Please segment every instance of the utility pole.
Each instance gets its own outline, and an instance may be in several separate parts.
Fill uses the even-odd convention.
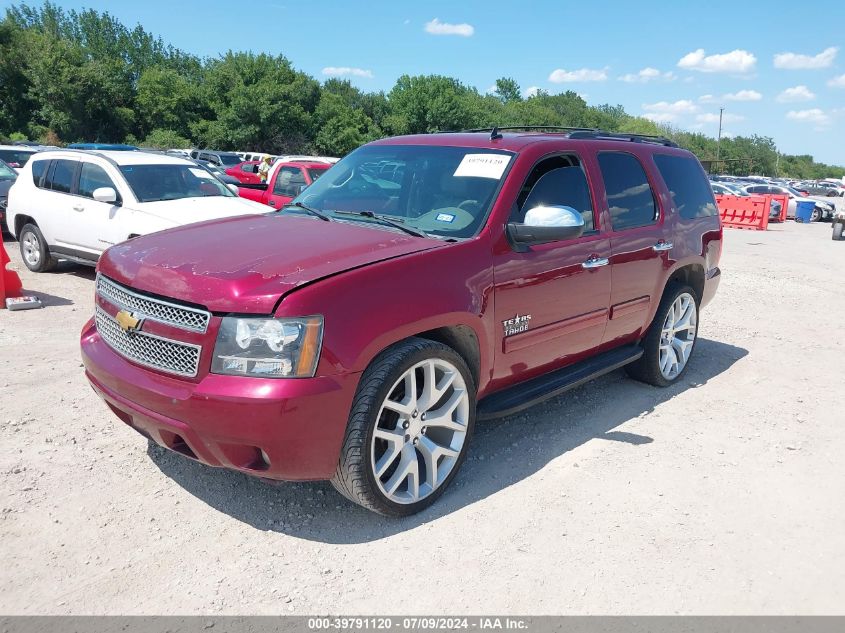
[[[720,153],[720,145],[722,130],[722,122],[724,107],[720,107],[719,124],[717,140],[717,149],[716,160],[719,161]]]

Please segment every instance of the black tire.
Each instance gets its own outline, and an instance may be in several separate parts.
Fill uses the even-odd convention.
[[[39,228],[34,224],[25,224],[18,237],[21,255],[23,262],[30,271],[35,272],[47,272],[55,268],[57,264],[57,259],[51,255],[45,239]],[[33,243],[36,245],[37,261],[30,261],[25,251],[28,245]]]
[[[376,357],[362,375],[352,406],[336,472],[331,482],[336,490],[353,502],[382,515],[393,517],[410,516],[433,504],[449,485],[456,475],[465,459],[475,424],[475,383],[464,359],[451,348],[440,343],[420,338],[411,338],[387,349]],[[451,471],[441,484],[425,497],[414,503],[398,503],[388,498],[379,488],[370,464],[370,448],[380,409],[382,404],[395,384],[409,368],[422,361],[431,358],[438,358],[447,361],[457,368],[466,384],[469,397],[469,411],[466,434],[461,451]]]
[[[693,297],[697,319],[700,299],[692,288],[687,285],[672,283],[666,289],[655,316],[641,343],[644,350],[643,356],[633,363],[626,365],[625,369],[629,376],[637,380],[659,387],[667,387],[678,381],[685,373],[693,356],[698,337],[698,330],[696,326],[696,336],[686,364],[677,376],[668,380],[659,369],[659,353],[661,332],[671,306],[680,295],[687,293]]]
[[[821,209],[815,208],[814,209],[811,216],[810,222],[817,222],[821,221],[822,215]]]
[[[833,225],[832,239],[835,241],[839,241],[843,240],[843,228],[845,228],[845,222],[838,220]]]

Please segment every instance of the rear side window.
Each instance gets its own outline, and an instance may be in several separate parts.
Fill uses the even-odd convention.
[[[668,155],[656,154],[654,158],[655,164],[670,192],[675,206],[682,218],[687,219],[714,216],[718,213],[710,187],[698,162],[694,158]]]
[[[113,182],[104,169],[94,163],[83,162],[81,170],[78,191],[79,195],[92,198],[94,190],[104,187],[110,187],[117,190]]]
[[[49,165],[49,160],[36,160],[38,161],[33,161],[31,169],[32,169],[33,182],[37,187],[41,187],[42,183],[41,182],[48,165]]]
[[[77,162],[68,160],[56,160],[47,180],[44,185],[45,188],[64,193],[70,193],[72,188],[73,180]]]
[[[656,223],[658,213],[653,194],[641,163],[631,154],[616,152],[602,152],[597,156],[605,186],[613,230],[618,231]]]

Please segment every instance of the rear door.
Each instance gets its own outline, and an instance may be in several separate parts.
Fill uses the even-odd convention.
[[[74,229],[77,220],[74,208],[75,202],[72,192],[75,187],[77,169],[79,165],[78,161],[63,159],[52,160],[42,185],[39,206],[35,214],[35,218],[47,241],[52,246],[58,246],[57,253],[64,249],[73,251],[78,249],[77,235]]]
[[[672,243],[667,236],[667,219],[661,211],[654,188],[640,159],[634,154],[621,151],[602,151],[597,154],[598,166],[604,186],[605,197],[604,202],[611,224],[611,284],[609,320],[604,337],[604,343],[621,344],[634,339],[648,325],[647,320],[651,308],[655,308],[661,298],[664,265],[671,255]]]

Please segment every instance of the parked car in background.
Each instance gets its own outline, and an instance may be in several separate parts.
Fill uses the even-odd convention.
[[[744,197],[752,195],[743,190],[742,188],[731,183],[725,182],[711,182],[711,186],[715,194],[720,195],[731,195]]]
[[[0,160],[4,161],[8,166],[14,169],[18,172],[38,150],[37,149],[26,146],[0,145]]]
[[[197,165],[205,169],[211,173],[225,184],[228,185],[239,186],[241,183],[237,179],[227,173],[219,166],[211,162],[199,160],[193,160]]]
[[[99,263],[94,313],[80,335],[86,378],[120,420],[163,447],[200,462],[274,480],[329,480],[343,496],[371,510],[390,516],[412,515],[433,503],[455,477],[467,453],[476,420],[513,414],[623,366],[636,379],[665,388],[682,380],[695,349],[701,309],[713,298],[719,284],[722,228],[706,176],[696,156],[664,139],[581,130],[560,134],[492,131],[388,138],[359,148],[330,169],[281,212],[202,224],[149,235],[108,249]]]
[[[89,150],[100,151],[140,151],[138,147],[133,145],[121,144],[93,143],[72,143],[67,145],[67,149]]]
[[[195,150],[190,153],[191,158],[207,161],[222,167],[225,169],[231,166],[239,164],[241,162],[241,158],[234,152],[224,152],[208,150]]]
[[[743,188],[747,193],[754,194],[788,195],[789,199],[787,214],[787,218],[794,218],[796,213],[797,205],[797,201],[808,200],[814,200],[815,206],[811,221],[816,221],[832,219],[835,209],[835,205],[829,201],[819,197],[809,196],[804,195],[799,191],[791,187],[766,184],[757,184],[753,185],[749,185]]]
[[[252,184],[262,184],[259,174],[259,168],[262,161],[254,161],[250,160],[227,168],[224,172],[231,177],[235,178],[239,183]]]
[[[0,159],[0,231],[6,230],[5,221],[5,214],[7,203],[8,191],[17,178],[18,173],[9,165]]]
[[[327,171],[332,166],[324,162],[314,162],[305,160],[277,163],[270,172],[267,183],[258,185],[245,183],[239,189],[240,196],[278,209],[288,203]]]
[[[266,207],[240,198],[210,173],[189,160],[166,155],[124,151],[102,152],[59,150],[42,152],[28,163],[9,192],[7,222],[10,230],[18,240],[25,265],[34,272],[50,271],[60,257],[93,266],[105,248],[130,238],[193,222],[266,212]]]

